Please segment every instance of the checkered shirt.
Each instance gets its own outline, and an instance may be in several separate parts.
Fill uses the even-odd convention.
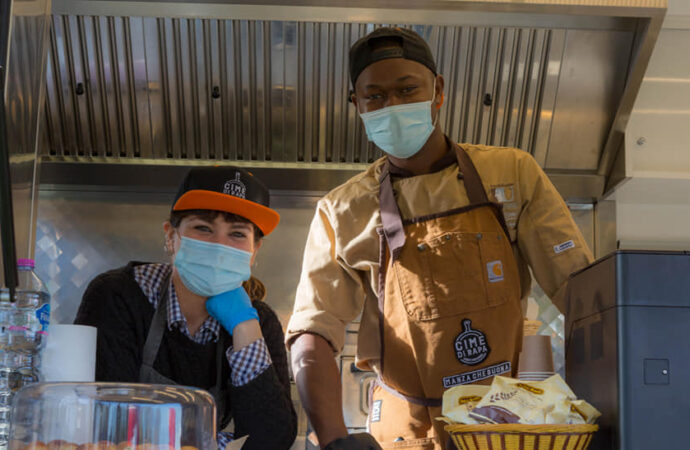
[[[247,384],[266,370],[272,363],[269,352],[264,339],[260,338],[237,352],[233,351],[233,346],[229,347],[226,354],[231,370],[231,381],[234,386],[242,386]],[[188,328],[186,319],[181,311],[178,298],[171,278],[168,290],[168,330],[177,329],[192,341],[201,345],[218,341],[221,327],[220,323],[209,315],[198,331],[192,336]],[[157,308],[159,303],[163,282],[173,268],[168,264],[145,264],[134,267],[134,277],[137,283],[152,305]],[[224,450],[226,445],[233,440],[233,435],[229,433],[219,432],[217,438],[219,450]]]

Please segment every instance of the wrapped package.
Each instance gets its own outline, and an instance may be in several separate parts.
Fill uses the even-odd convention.
[[[458,423],[467,424],[475,424],[480,423],[469,415],[469,414],[482,399],[485,394],[489,391],[490,386],[482,385],[460,385],[451,388],[445,391],[443,396],[442,411],[443,416],[437,419],[450,424]]]
[[[543,381],[530,382],[504,377],[495,377],[489,391],[468,415],[480,423],[560,424],[574,424],[593,423],[600,414],[596,409],[584,401],[576,399],[575,395],[562,378],[557,374]]]

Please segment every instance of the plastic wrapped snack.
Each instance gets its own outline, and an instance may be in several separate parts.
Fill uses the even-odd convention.
[[[584,400],[567,400],[556,405],[551,412],[547,414],[546,418],[547,424],[593,424],[601,414],[598,410]]]
[[[442,411],[443,417],[439,417],[438,419],[450,424],[456,423],[471,424],[475,424],[480,423],[469,415],[469,414],[482,399],[485,394],[489,391],[490,387],[483,385],[459,385],[451,388],[445,391],[443,396]]]
[[[495,377],[489,391],[468,415],[480,423],[560,424],[577,423],[592,423],[600,414],[595,408],[583,401],[577,401],[573,392],[559,375],[555,375],[543,381],[529,382],[499,376]]]

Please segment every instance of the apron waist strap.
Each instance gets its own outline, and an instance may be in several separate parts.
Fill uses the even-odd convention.
[[[438,407],[442,406],[442,399],[438,398],[432,398],[416,397],[407,395],[400,392],[386,384],[379,376],[376,383],[389,393],[410,403],[426,407]]]

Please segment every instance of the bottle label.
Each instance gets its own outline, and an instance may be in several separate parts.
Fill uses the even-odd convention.
[[[41,325],[41,331],[47,331],[49,323],[50,315],[50,305],[46,303],[37,310],[36,311],[36,316]]]

